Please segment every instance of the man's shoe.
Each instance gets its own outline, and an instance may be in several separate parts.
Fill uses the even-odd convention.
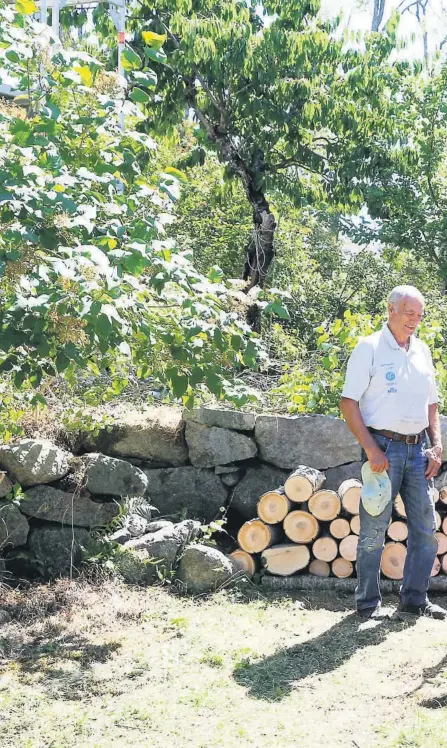
[[[412,616],[421,617],[423,616],[441,620],[447,619],[447,610],[428,601],[420,606],[414,605],[407,605],[399,604],[397,611],[397,616],[404,618]]]
[[[379,605],[367,607],[362,609],[357,609],[357,615],[364,620],[368,620],[372,618],[376,618],[380,617],[381,607],[380,603]]]

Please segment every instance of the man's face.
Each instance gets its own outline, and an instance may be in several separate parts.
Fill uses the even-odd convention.
[[[415,331],[419,325],[423,317],[424,307],[423,303],[417,299],[405,297],[396,303],[392,303],[388,305],[389,321],[394,333],[399,337],[406,338],[410,337]]]

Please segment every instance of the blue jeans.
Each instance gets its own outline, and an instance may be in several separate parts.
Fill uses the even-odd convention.
[[[357,575],[356,602],[358,610],[375,606],[381,601],[380,586],[380,563],[386,532],[392,513],[393,501],[399,492],[406,508],[408,530],[407,553],[400,595],[403,605],[423,605],[427,600],[427,591],[430,577],[437,550],[435,510],[432,489],[433,482],[426,479],[425,472],[428,462],[425,452],[427,445],[426,439],[415,445],[409,445],[401,441],[394,441],[381,435],[373,434],[373,438],[381,449],[385,452],[389,462],[388,474],[392,485],[392,499],[381,514],[375,517],[368,514],[360,503],[360,531],[357,554]]]

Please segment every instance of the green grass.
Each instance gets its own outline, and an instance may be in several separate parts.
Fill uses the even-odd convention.
[[[4,604],[14,619],[0,630],[0,746],[18,748],[96,748],[136,746],[155,748],[223,748],[324,747],[372,748],[379,745],[394,748],[447,747],[447,687],[446,624],[423,619],[411,626],[392,619],[358,624],[350,597],[317,596],[304,600],[304,609],[291,598],[263,598],[253,591],[251,598],[227,591],[206,599],[194,600],[153,588],[130,588],[107,582],[100,586],[61,582],[54,586],[33,588],[24,594],[8,592]]]

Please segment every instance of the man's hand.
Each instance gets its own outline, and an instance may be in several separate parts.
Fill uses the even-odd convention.
[[[381,472],[389,469],[389,462],[384,452],[380,448],[377,444],[373,444],[375,445],[365,450],[366,454],[368,458],[371,468],[372,472]]]
[[[435,446],[431,448],[426,450],[425,453],[428,459],[428,464],[425,473],[426,478],[429,480],[435,477],[437,474],[441,465],[442,451],[442,446]]]

